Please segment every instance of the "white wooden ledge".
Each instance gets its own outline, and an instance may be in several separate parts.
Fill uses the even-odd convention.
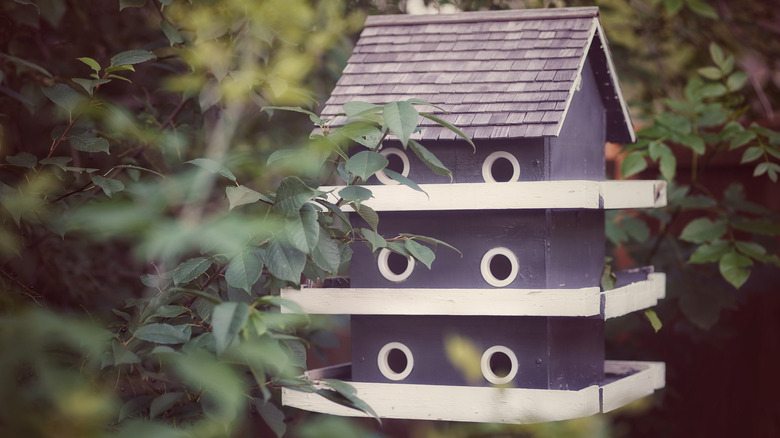
[[[363,203],[377,211],[416,211],[463,210],[542,209],[570,209],[574,208],[597,209],[659,208],[666,205],[666,182],[661,180],[595,181],[546,181],[489,183],[419,184],[427,195],[403,185],[378,185],[364,186],[372,191],[374,197]],[[329,199],[332,203],[339,199],[338,192],[344,186],[323,186],[318,189],[329,193]]]
[[[356,396],[363,400],[382,418],[503,423],[518,424],[557,421],[593,415],[602,412],[608,412],[639,398],[646,396],[663,387],[665,378],[665,368],[664,363],[605,361],[605,369],[609,383],[591,386],[578,391],[462,386],[424,385],[396,383],[381,383],[349,382],[357,391]],[[363,412],[336,404],[314,393],[309,393],[282,388],[282,404],[305,410],[341,416],[368,416]],[[342,367],[332,367],[307,373],[307,377],[314,380],[336,376],[340,373],[348,372],[348,364]],[[609,377],[616,372],[622,376]]]
[[[557,316],[580,317],[601,315],[606,319],[624,315],[631,312],[654,306],[665,294],[665,273],[650,273],[647,279],[602,293],[598,287],[575,289],[440,289],[388,288],[326,288],[282,289],[281,298],[297,303],[305,313],[316,314],[391,315],[481,315],[504,316]],[[283,307],[282,312],[291,312]],[[602,299],[604,306],[602,314]]]

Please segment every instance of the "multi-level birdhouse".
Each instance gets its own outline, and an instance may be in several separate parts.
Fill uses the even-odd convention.
[[[380,152],[390,160],[390,168],[420,184],[426,194],[396,184],[381,172],[368,181],[375,197],[365,203],[379,213],[383,234],[411,233],[431,236],[454,245],[462,254],[440,250],[431,271],[408,258],[384,249],[374,256],[364,244],[353,247],[350,288],[284,290],[283,297],[297,302],[307,313],[351,314],[351,364],[308,372],[311,379],[338,376],[354,384],[358,395],[382,417],[518,423],[557,420],[606,412],[664,386],[664,364],[604,361],[604,320],[654,305],[665,293],[664,276],[645,268],[620,278],[620,287],[605,292],[599,287],[605,260],[605,210],[665,206],[665,184],[660,181],[605,181],[605,141],[634,142],[635,136],[596,8],[573,8],[463,13],[428,16],[370,16],[344,72],[323,111],[323,117],[338,114],[344,103],[356,100],[380,104],[416,97],[449,110],[438,115],[457,126],[476,143],[476,151],[451,131],[437,125],[426,126],[417,138],[452,171],[453,179],[432,174],[419,159],[388,139]],[[283,403],[305,409],[342,415],[361,414],[312,394],[285,390]],[[468,346],[474,357],[455,360],[445,346],[454,339]],[[481,376],[464,373],[470,359]]]

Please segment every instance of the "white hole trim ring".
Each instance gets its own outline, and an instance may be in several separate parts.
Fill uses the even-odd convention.
[[[384,156],[393,155],[397,156],[401,159],[403,164],[403,168],[401,172],[399,172],[403,177],[408,177],[410,170],[410,163],[408,157],[405,152],[397,148],[388,148],[380,151],[379,153]],[[392,179],[383,172],[385,171],[379,171],[374,174],[382,184],[389,185],[393,185],[400,184],[399,182]]]
[[[518,275],[519,267],[519,263],[515,254],[507,248],[503,247],[498,247],[489,250],[482,258],[480,267],[482,275],[486,282],[495,287],[504,287],[512,283]],[[510,261],[511,267],[510,274],[504,279],[500,279],[494,276],[490,266],[494,256],[503,255]]]
[[[497,345],[489,348],[483,353],[481,360],[481,370],[483,375],[487,381],[493,384],[498,385],[509,383],[514,379],[518,372],[518,362],[517,357],[512,350],[504,346]],[[490,365],[491,358],[497,353],[504,353],[509,359],[511,364],[510,369],[506,376],[499,376],[495,374]]]
[[[513,172],[511,179],[507,182],[514,182],[518,180],[520,176],[520,166],[516,157],[510,153],[505,151],[496,151],[487,156],[482,166],[482,175],[485,182],[492,183],[498,182],[492,176],[492,167],[496,160],[501,159],[501,158],[506,159],[512,164]]]
[[[377,364],[382,375],[391,380],[398,381],[405,379],[412,372],[414,365],[413,356],[410,349],[405,345],[399,342],[390,342],[382,347],[379,352],[377,358]],[[406,356],[406,367],[402,372],[398,373],[392,370],[389,365],[389,355],[395,349],[399,350]]]
[[[377,261],[379,271],[384,278],[388,280],[396,283],[405,281],[412,273],[414,266],[414,260],[410,255],[407,259],[408,261],[407,266],[403,273],[399,274],[394,273],[390,268],[389,263],[389,258],[392,253],[389,249],[384,248],[380,250]]]

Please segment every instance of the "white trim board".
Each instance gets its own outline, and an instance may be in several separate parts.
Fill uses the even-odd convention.
[[[370,288],[304,288],[299,290],[287,288],[281,291],[281,298],[297,303],[305,313],[316,314],[393,315],[481,315],[504,316],[555,316],[580,317],[600,315],[602,296],[604,300],[604,320],[653,306],[665,295],[665,273],[651,273],[647,279],[602,293],[598,287],[575,289],[508,289],[500,288],[478,289]],[[291,312],[288,308],[282,307],[283,312]]]
[[[587,416],[609,411],[645,396],[664,386],[664,363],[640,362],[605,361],[605,372],[616,370],[633,373],[601,386],[594,385],[578,391],[550,390],[514,388],[426,385],[391,383],[348,382],[356,389],[356,396],[364,401],[382,418],[504,423],[515,424],[557,421]],[[336,404],[316,394],[282,388],[282,404],[301,409],[335,415],[365,417],[366,413]],[[333,372],[344,372],[347,365],[306,373],[309,378],[326,378]]]
[[[574,208],[591,209],[656,208],[666,206],[666,182],[659,180],[645,180],[595,181],[573,180],[569,181],[541,181],[490,183],[421,184],[418,186],[427,193],[422,193],[403,185],[378,185],[362,186],[372,191],[373,197],[362,203],[378,211],[416,211],[471,210],[536,209],[570,209]],[[339,199],[338,192],[345,186],[323,186],[318,189],[328,193],[328,201],[335,202]]]

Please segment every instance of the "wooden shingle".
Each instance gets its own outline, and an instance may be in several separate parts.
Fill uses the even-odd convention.
[[[635,138],[629,114],[621,93],[599,17],[598,7],[489,11],[422,16],[396,15],[369,17],[346,68],[322,111],[322,117],[331,117],[342,112],[342,105],[349,101],[364,101],[378,104],[419,97],[448,111],[432,110],[476,139],[558,136],[587,59],[593,69],[607,116],[607,141],[632,142]],[[426,121],[424,139],[454,138],[446,129]]]

